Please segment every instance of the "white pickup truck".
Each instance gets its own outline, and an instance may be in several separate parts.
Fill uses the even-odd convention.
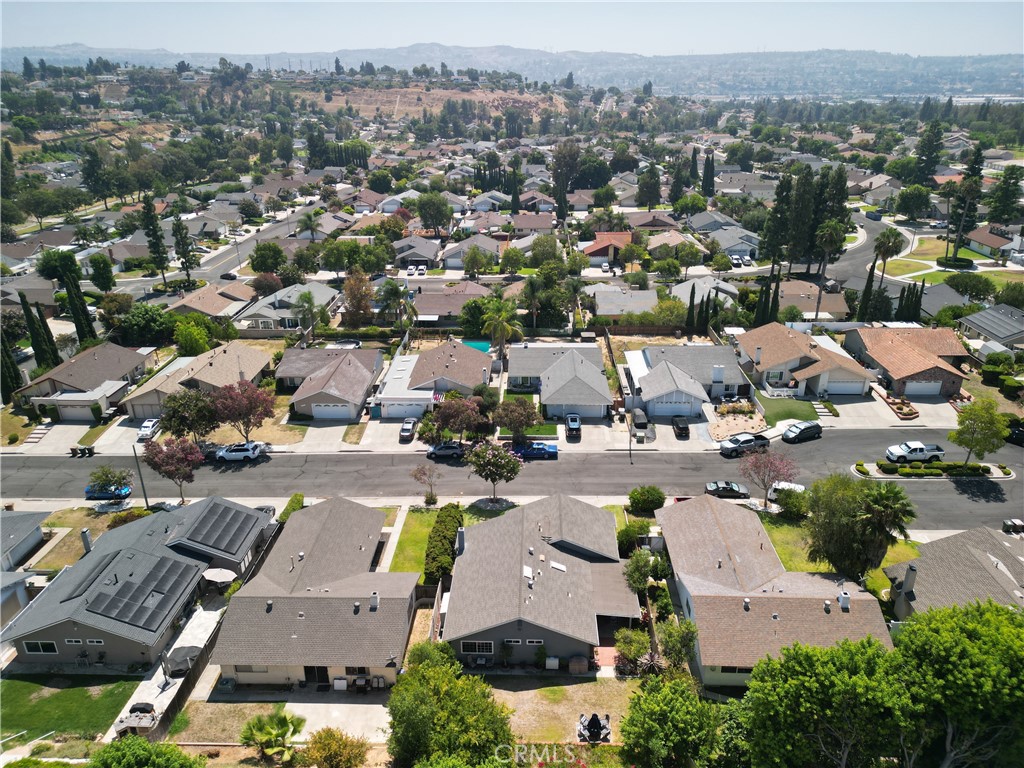
[[[926,444],[916,441],[909,441],[896,445],[890,446],[886,452],[886,458],[891,462],[899,463],[914,462],[927,462],[942,461],[945,451],[941,446],[934,444]]]

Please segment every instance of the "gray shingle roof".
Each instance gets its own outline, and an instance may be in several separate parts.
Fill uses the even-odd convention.
[[[1012,339],[1024,332],[1024,310],[1017,309],[1007,304],[998,304],[965,317],[960,320],[963,325],[975,329],[982,334],[992,339],[999,341],[1006,339]]]
[[[366,394],[381,368],[384,354],[379,350],[354,350],[332,358],[325,362],[322,369],[307,377],[299,387],[291,399],[293,403],[319,395],[323,393],[356,405],[362,405]],[[365,352],[369,354],[360,355],[356,352]]]
[[[610,405],[612,400],[606,379],[601,369],[573,350],[561,357],[548,367],[541,377],[541,402],[546,405]]]
[[[618,561],[613,514],[565,495],[555,495],[508,511],[500,517],[469,527],[465,535],[465,551],[456,558],[443,639],[450,642],[519,619],[582,641],[597,645],[599,608],[620,611],[630,604],[624,579],[618,587],[606,570]],[[595,577],[592,565],[601,564],[601,572]]]
[[[652,369],[662,362],[667,362],[690,375],[706,387],[711,386],[714,366],[722,366],[723,384],[740,385],[747,382],[738,365],[736,354],[731,347],[715,345],[657,345],[644,348],[644,356]]]
[[[442,344],[432,350],[420,353],[417,358],[410,380],[410,388],[419,389],[427,384],[431,384],[440,378],[448,379],[470,388],[485,381],[484,372],[490,373],[492,359],[490,355],[457,341],[450,341]]]
[[[351,666],[385,666],[393,655],[401,660],[409,633],[411,609],[418,573],[370,572],[385,517],[384,513],[339,497],[298,511],[291,516],[256,577],[234,595],[224,618],[213,658],[216,664]],[[377,592],[380,603],[376,609],[371,608],[371,594]]]
[[[129,349],[107,342],[78,353],[26,386],[34,386],[43,381],[52,380],[66,388],[77,391],[90,391],[108,381],[122,380],[146,361],[146,356],[132,349]]]
[[[595,294],[597,305],[596,315],[613,316],[618,316],[628,313],[638,313],[653,310],[658,302],[657,290],[636,290],[627,292],[600,291]]]
[[[321,283],[312,282],[305,284],[297,284],[282,289],[255,302],[236,317],[240,322],[252,317],[268,317],[289,318],[297,316],[294,309],[300,295],[307,291],[311,292],[318,306],[328,306],[339,296],[339,292]]]
[[[39,527],[43,520],[48,517],[49,513],[24,512],[12,513],[0,513],[0,554],[6,556],[12,549],[20,544]]]
[[[664,361],[655,366],[648,374],[637,380],[641,394],[647,400],[678,391],[688,394],[700,400],[710,401],[703,384],[695,379],[687,373],[671,363]]]
[[[575,352],[599,370],[603,369],[603,358],[600,350],[596,344],[533,344],[528,346],[518,345],[508,347],[508,376],[513,377],[539,377],[556,362],[569,352]]]

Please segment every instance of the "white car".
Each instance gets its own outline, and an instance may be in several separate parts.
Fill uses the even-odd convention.
[[[265,444],[257,442],[251,442],[247,443],[240,443],[220,448],[215,455],[216,461],[249,461],[257,459],[265,451]]]
[[[416,272],[417,276],[426,276],[427,272],[427,270],[425,266],[422,265],[418,267]]]
[[[746,266],[751,266],[753,265],[753,261],[751,259],[749,255],[743,255],[742,257],[742,261],[745,267]]]
[[[601,268],[602,273],[606,273],[610,272],[610,265],[607,263],[602,263]]]
[[[416,274],[416,267],[414,266],[409,266],[406,272],[407,276],[415,276]]]
[[[160,423],[159,419],[148,419],[143,422],[138,431],[137,440],[142,441],[147,441],[153,439],[160,431]]]

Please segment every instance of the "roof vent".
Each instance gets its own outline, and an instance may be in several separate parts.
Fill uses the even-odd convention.
[[[825,600],[824,603],[824,611],[827,615],[831,613],[831,601],[829,600]]]
[[[269,613],[272,611],[273,607],[273,601],[271,600],[267,600],[266,603],[266,612]]]
[[[717,562],[717,568],[720,569],[723,567],[723,563],[722,559],[719,558]]]
[[[748,598],[744,598],[743,605],[744,611],[750,612],[750,599]]]
[[[353,612],[354,614],[358,614],[360,610],[360,601],[359,603],[358,601],[353,603]]]
[[[528,547],[528,554],[532,556],[534,553],[534,548],[532,547]]]
[[[298,558],[300,562],[301,561],[304,559],[305,553],[302,551],[301,550],[298,554]]]
[[[776,612],[772,614],[772,620],[777,621],[779,620],[779,614]]]
[[[300,611],[298,614],[298,618],[300,619],[304,619],[305,617],[305,613]]]

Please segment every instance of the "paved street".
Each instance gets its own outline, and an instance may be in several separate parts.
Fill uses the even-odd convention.
[[[299,491],[309,496],[409,496],[422,494],[422,488],[410,478],[411,469],[425,460],[421,454],[314,454],[310,455],[280,454],[267,457],[255,465],[206,466],[196,472],[196,481],[185,492],[193,498],[208,494],[248,497],[264,494],[272,498]],[[564,453],[556,462],[530,462],[512,485],[499,487],[498,492],[512,495],[562,492],[581,495],[624,495],[635,485],[657,484],[669,495],[693,495],[702,492],[703,482],[713,479],[740,480],[737,461],[724,459],[715,453],[654,453],[633,451],[633,465],[626,450],[597,453]],[[985,460],[1009,464],[1018,474],[1013,480],[962,479],[904,481],[918,509],[917,529],[962,529],[981,524],[998,525],[1003,518],[1020,516],[1024,505],[1024,450],[1008,445]],[[831,472],[846,472],[857,459],[873,460],[886,445],[905,437],[946,444],[950,461],[964,458],[964,452],[948,444],[945,430],[897,429],[828,431],[821,440],[785,448],[795,456],[803,469],[797,481],[806,483]],[[0,476],[5,498],[81,498],[90,473],[102,460],[41,456],[5,456]],[[490,487],[463,464],[442,464],[443,474],[434,487],[439,495],[476,499],[489,493]],[[147,491],[156,498],[176,496],[175,486],[143,468]],[[114,467],[136,468],[130,456],[106,459]],[[136,496],[141,500],[141,487],[136,486]]]

